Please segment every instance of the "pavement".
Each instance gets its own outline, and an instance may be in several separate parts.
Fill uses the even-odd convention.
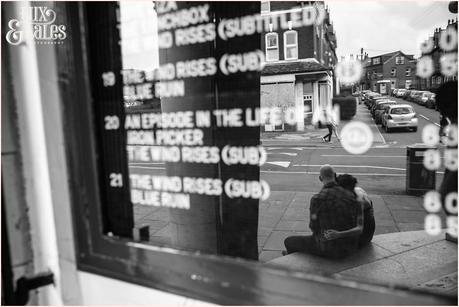
[[[306,273],[332,276],[336,278],[389,286],[427,291],[431,293],[444,294],[457,298],[457,244],[445,240],[445,233],[435,236],[429,236],[423,231],[411,231],[407,232],[378,235],[373,238],[372,243],[353,255],[338,261],[310,255],[295,253],[272,260],[268,264]]]
[[[258,241],[259,247],[259,261],[266,262],[283,255],[281,253],[285,248],[283,243],[286,237],[294,235],[310,235],[309,222],[309,206],[311,197],[316,193],[313,192],[273,191],[269,200],[260,202],[259,225]],[[373,202],[376,224],[375,235],[381,234],[420,230],[424,230],[424,219],[426,215],[426,211],[423,207],[423,199],[420,197],[404,195],[378,195],[370,194],[369,196]],[[445,215],[441,212],[440,216],[445,226]]]

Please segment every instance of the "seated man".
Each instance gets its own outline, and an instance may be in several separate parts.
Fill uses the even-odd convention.
[[[355,194],[357,200],[363,208],[363,228],[358,225],[354,228],[345,231],[327,230],[324,235],[328,239],[334,239],[342,237],[350,236],[359,235],[359,247],[363,247],[369,244],[373,237],[375,230],[375,222],[373,206],[372,202],[365,191],[360,187],[356,187],[357,180],[354,176],[347,174],[339,175],[336,180],[339,185]]]
[[[363,219],[362,206],[358,203],[354,194],[340,186],[335,181],[336,175],[332,167],[328,165],[323,165],[320,170],[320,174],[319,178],[323,184],[322,190],[317,194],[312,197],[310,205],[310,222],[309,226],[313,233],[312,236],[292,236],[285,239],[284,243],[287,250],[286,253],[303,252],[333,258],[342,258],[347,256],[357,250],[360,233],[357,231],[355,235],[336,238],[325,238],[324,234],[326,230],[331,230],[344,231],[360,226],[360,231],[363,227]]]

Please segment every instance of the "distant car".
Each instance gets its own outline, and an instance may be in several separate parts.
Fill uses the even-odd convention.
[[[367,107],[370,107],[370,105],[373,99],[378,98],[376,97],[381,97],[381,94],[377,93],[371,93],[367,95],[367,99],[365,101],[365,105],[366,103]]]
[[[377,101],[389,100],[391,98],[388,96],[375,96],[377,97],[372,97],[370,100],[369,104],[368,105],[369,110],[371,111]]]
[[[433,93],[426,91],[424,91],[419,95],[415,97],[415,102],[416,102],[421,105],[426,106],[428,100],[431,95],[435,95]]]
[[[415,99],[418,94],[419,96],[420,91],[415,90],[411,90],[409,95],[408,96],[406,100],[410,101],[415,102]]]
[[[386,113],[383,114],[382,119],[382,126],[385,130],[388,134],[393,128],[407,128],[413,131],[417,131],[418,123],[417,115],[412,106],[407,104],[397,104],[389,107]]]
[[[428,92],[424,91],[415,91],[417,92],[413,95],[412,100],[412,101],[418,103],[416,104],[424,105],[422,100],[421,98],[425,92],[426,93]]]
[[[389,97],[383,97],[385,98],[376,99],[372,105],[370,109],[370,113],[374,119],[374,112],[378,105],[385,102],[390,102],[388,101],[396,102],[392,100],[391,101]]]
[[[427,99],[426,104],[425,102],[425,106],[432,109],[437,108],[436,101],[436,95],[435,93],[431,93]]]
[[[382,116],[385,110],[392,105],[394,105],[398,103],[395,101],[386,101],[378,104],[375,108],[373,112],[373,117],[375,121],[375,124],[381,124],[382,118]]]
[[[412,90],[405,90],[405,92],[403,94],[402,98],[406,100],[408,96],[410,96]]]
[[[395,96],[400,98],[404,97],[406,90],[407,89],[398,89]]]

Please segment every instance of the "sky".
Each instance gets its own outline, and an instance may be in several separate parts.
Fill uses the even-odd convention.
[[[400,50],[406,54],[412,54],[419,57],[419,45],[429,37],[433,35],[434,29],[439,27],[445,28],[449,19],[456,19],[458,15],[448,12],[448,1],[377,1],[370,0],[364,1],[352,1],[336,0],[334,1],[325,1],[330,11],[330,18],[333,23],[337,39],[337,57],[360,54],[360,47],[371,56]]]

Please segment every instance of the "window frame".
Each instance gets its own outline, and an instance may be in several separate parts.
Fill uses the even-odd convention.
[[[410,77],[411,77],[411,69],[412,71],[411,67],[407,67],[405,70],[405,76]]]
[[[298,32],[294,30],[288,30],[283,33],[284,60],[296,60],[299,58],[298,49]],[[287,48],[294,48],[292,47],[296,48],[296,57],[292,58],[288,58],[287,55]],[[287,35],[292,34],[294,33],[295,35],[295,43],[293,44],[287,44]]]
[[[102,191],[100,187],[101,173],[100,166],[101,152],[96,140],[97,129],[94,120],[94,106],[97,102],[92,97],[90,74],[91,70],[88,51],[88,18],[86,12],[87,5],[98,5],[100,13],[114,20],[116,14],[110,9],[113,2],[90,3],[74,2],[57,2],[56,7],[68,28],[68,35],[73,38],[57,50],[58,73],[62,73],[67,81],[59,83],[61,101],[65,102],[62,109],[63,116],[66,120],[65,131],[65,144],[70,182],[69,186],[76,242],[76,253],[77,269],[83,271],[200,300],[223,305],[291,305],[348,304],[371,305],[376,301],[391,305],[404,304],[423,304],[437,305],[451,303],[447,298],[418,291],[407,291],[404,287],[363,283],[356,281],[335,279],[323,276],[317,276],[296,271],[267,266],[258,262],[227,257],[186,252],[169,248],[162,248],[135,242],[131,240],[102,234]],[[335,297],[329,293],[340,291],[340,297]]]
[[[403,56],[396,56],[395,59],[395,64],[398,65],[404,65],[405,63],[405,57]]]
[[[260,3],[261,1],[260,6],[260,11],[262,14],[265,13],[269,13],[271,11],[270,2],[271,1],[265,0],[261,0]],[[266,3],[268,7],[267,10],[263,10],[262,8],[262,4],[265,3]]]
[[[279,61],[279,36],[277,32],[270,32],[265,34],[265,46],[266,62],[272,62]],[[268,46],[268,36],[275,36],[276,38],[276,43],[277,43],[275,47],[272,46]],[[277,58],[275,59],[269,59],[268,54],[268,50],[277,50]]]
[[[379,57],[375,57],[377,58],[373,58],[372,61],[372,65],[380,65],[381,63],[381,58]]]

